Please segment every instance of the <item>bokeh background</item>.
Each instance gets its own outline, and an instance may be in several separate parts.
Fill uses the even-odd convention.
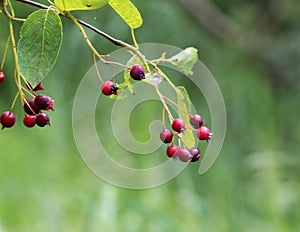
[[[55,99],[56,112],[51,114],[52,127],[27,129],[22,124],[23,112],[18,104],[15,110],[18,121],[15,128],[0,131],[0,231],[73,231],[131,231],[229,231],[300,231],[300,186],[300,157],[299,91],[300,33],[300,6],[296,0],[283,1],[275,0],[258,1],[182,0],[147,1],[133,0],[143,15],[145,25],[136,32],[138,42],[164,43],[183,48],[193,46],[199,49],[199,57],[215,77],[223,93],[226,104],[228,120],[226,139],[219,158],[209,172],[202,176],[197,175],[198,165],[191,165],[172,181],[162,186],[147,190],[131,190],[115,187],[98,178],[86,166],[77,151],[72,132],[72,105],[76,89],[81,79],[93,62],[91,53],[77,29],[68,19],[63,19],[64,29],[64,39],[62,49],[55,68],[44,82],[45,92]],[[129,29],[113,10],[107,6],[95,11],[74,13],[79,17],[120,39],[131,42]],[[147,140],[147,120],[160,115],[156,102],[136,111],[139,119],[129,122],[137,139]],[[0,86],[0,108],[3,112],[9,108],[16,91],[13,80],[12,52],[9,52],[5,70],[7,81]],[[103,53],[109,53],[117,48],[92,32],[87,32],[95,46]],[[3,52],[8,32],[7,19],[0,13],[0,58]],[[36,8],[12,1],[19,17],[25,17]],[[101,110],[106,106],[99,106],[98,130],[109,131],[109,124],[105,124],[108,117],[101,117]],[[201,109],[195,102],[205,103],[201,94],[192,92],[191,97],[194,104]],[[107,149],[115,149],[115,143],[107,141]],[[180,80],[191,91],[193,87],[188,81]],[[146,159],[133,164],[142,167]],[[17,32],[20,24],[14,23]],[[209,115],[204,106],[203,114]]]

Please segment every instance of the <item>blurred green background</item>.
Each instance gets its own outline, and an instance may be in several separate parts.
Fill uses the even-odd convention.
[[[93,63],[91,53],[77,29],[67,19],[63,19],[64,27],[64,39],[61,53],[54,69],[45,81],[46,93],[55,99],[56,112],[51,114],[52,127],[27,129],[21,123],[22,114],[21,107],[16,108],[17,122],[16,127],[0,131],[0,231],[92,231],[231,231],[300,231],[300,185],[300,144],[299,104],[300,42],[300,6],[297,0],[282,1],[278,0],[255,1],[185,0],[144,1],[133,0],[143,14],[144,26],[136,31],[138,42],[164,43],[183,48],[193,46],[199,49],[199,57],[215,77],[224,95],[228,117],[227,134],[221,154],[212,168],[203,176],[197,175],[198,165],[191,165],[172,181],[162,186],[147,190],[130,190],[118,188],[101,180],[87,168],[77,151],[72,132],[72,105],[77,86],[83,76]],[[129,29],[111,8],[107,6],[96,11],[74,13],[79,17],[120,39],[131,42]],[[12,52],[9,52],[5,70],[7,81],[0,86],[0,110],[8,110],[16,91],[13,80]],[[117,48],[92,32],[87,32],[93,42],[102,54],[109,53]],[[8,30],[6,17],[0,14],[0,59],[2,56]],[[19,17],[25,17],[36,8],[12,1]],[[146,126],[143,120],[133,122],[133,133],[142,140]],[[140,114],[139,118],[156,116],[158,106],[154,104],[145,110],[150,116]],[[191,94],[192,101],[203,101],[202,94]],[[105,125],[105,117],[98,116],[98,123]],[[191,83],[183,81],[188,89],[192,89]],[[113,142],[107,145],[108,149],[113,148]],[[14,23],[17,31],[21,23]],[[111,128],[100,128],[107,132]]]

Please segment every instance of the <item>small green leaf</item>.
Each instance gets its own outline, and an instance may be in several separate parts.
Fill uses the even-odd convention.
[[[190,118],[188,114],[186,114],[191,112],[191,103],[187,90],[182,86],[178,86],[177,89],[178,106],[178,117],[185,121],[185,122],[189,122]],[[190,148],[194,147],[195,145],[195,139],[192,128],[186,127],[186,129],[182,135],[182,137],[184,144]]]
[[[64,11],[83,10],[92,10],[100,8],[107,4],[108,0],[55,0],[54,3],[54,4],[59,10]]]
[[[38,10],[30,15],[26,20],[23,25],[20,32],[20,38],[17,49],[18,53],[19,64],[20,72],[32,86],[34,86],[47,76],[53,67],[56,61],[61,47],[62,41],[62,25],[60,17],[52,10]]]
[[[130,28],[134,29],[138,28],[142,25],[143,21],[140,13],[130,0],[109,0],[109,3],[112,8],[119,14],[128,25]]]
[[[193,73],[192,69],[197,61],[198,59],[198,51],[196,48],[190,47],[189,47],[167,60],[186,75],[193,75]]]

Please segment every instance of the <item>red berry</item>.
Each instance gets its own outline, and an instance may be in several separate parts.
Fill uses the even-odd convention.
[[[173,158],[177,157],[178,153],[180,149],[179,147],[175,145],[170,145],[172,146],[168,146],[166,152],[167,156],[171,158],[172,156]]]
[[[117,90],[119,89],[117,85],[115,85],[117,84],[111,81],[107,81],[103,83],[102,86],[102,93],[107,96],[114,94],[117,95]]]
[[[32,115],[25,114],[27,115],[24,116],[23,123],[26,127],[31,128],[35,126],[36,122],[36,116]]]
[[[199,128],[197,133],[197,137],[201,140],[210,140],[212,137],[212,133],[211,135],[210,129],[204,126],[203,126]]]
[[[50,125],[50,120],[49,116],[45,113],[41,112],[43,113],[39,113],[36,117],[36,124],[41,127],[43,127],[47,125]]]
[[[5,76],[3,71],[0,71],[0,83],[3,83],[5,80]]]
[[[193,115],[190,119],[190,124],[196,129],[200,128],[203,124],[203,120],[202,116],[201,116],[197,114]]]
[[[143,66],[138,64],[136,64],[131,68],[130,72],[130,76],[135,80],[140,80],[145,79],[145,72]]]
[[[200,154],[200,150],[197,148],[192,148],[189,150],[192,156],[192,158],[190,162],[194,162],[199,161],[201,157]]]
[[[172,141],[173,137],[173,133],[169,130],[168,129],[164,129],[160,134],[160,139],[165,143],[170,143]]]
[[[23,107],[25,112],[30,115],[35,115],[39,113],[40,111],[40,109],[36,106],[35,101],[35,100],[36,99],[32,98],[27,100],[28,104],[25,102]]]
[[[185,149],[180,149],[179,154],[178,152],[178,157],[182,162],[186,162],[191,161],[191,160],[193,157],[190,152],[189,150]]]
[[[35,99],[34,102],[37,107],[41,110],[52,110],[54,111],[53,105],[54,103],[53,99],[50,98],[50,97],[43,94],[39,94]]]
[[[6,111],[1,114],[1,116],[0,120],[2,125],[2,129],[6,128],[10,128],[10,127],[14,126],[16,119],[15,120],[15,115],[10,111]]]
[[[185,129],[185,123],[182,119],[178,118],[179,119],[175,119],[172,124],[172,126],[173,130],[179,133],[183,132]]]

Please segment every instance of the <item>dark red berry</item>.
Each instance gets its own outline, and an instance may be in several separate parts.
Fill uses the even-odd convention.
[[[114,94],[117,95],[117,90],[119,89],[117,85],[115,85],[117,84],[111,81],[107,81],[103,83],[102,86],[102,93],[107,96]]]
[[[29,99],[28,98],[27,102],[25,102],[23,107],[25,112],[30,115],[35,115],[39,113],[40,111],[40,109],[36,106],[35,101],[35,99],[33,98]]]
[[[3,71],[0,71],[0,83],[3,83],[5,80],[5,76]]]
[[[210,140],[212,137],[212,133],[211,135],[210,129],[204,126],[203,126],[199,128],[197,133],[197,137],[201,140]]]
[[[178,152],[178,157],[182,162],[186,162],[190,161],[193,157],[190,152],[189,150],[185,149],[180,149],[179,154]]]
[[[31,128],[35,126],[36,122],[36,116],[34,115],[29,115],[27,114],[24,116],[23,123],[26,127]]]
[[[192,148],[189,150],[192,156],[192,158],[190,162],[194,162],[199,161],[201,157],[200,154],[200,150],[197,148]]]
[[[170,145],[172,146],[168,146],[166,152],[167,156],[171,158],[172,156],[173,158],[177,157],[180,149],[179,147],[175,145]]]
[[[172,141],[173,137],[173,133],[169,130],[168,129],[164,129],[160,134],[160,139],[165,143],[170,143]]]
[[[36,117],[36,124],[41,127],[43,127],[47,125],[50,125],[50,119],[48,115],[48,114],[41,112],[43,113],[39,113]]]
[[[179,133],[183,132],[185,129],[185,123],[182,119],[178,118],[179,119],[175,119],[172,124],[172,126],[173,130]]]
[[[2,125],[2,129],[6,128],[10,128],[10,127],[14,126],[16,119],[14,114],[10,111],[6,111],[1,114],[1,116],[0,120]]]
[[[41,110],[46,110],[53,109],[53,104],[54,102],[50,97],[43,94],[39,94],[38,97],[37,95],[34,101],[35,105]]]
[[[136,64],[131,68],[130,72],[130,76],[135,80],[140,80],[145,79],[145,72],[143,66],[138,64]]]
[[[196,129],[200,128],[203,124],[203,120],[202,116],[201,116],[197,114],[193,115],[190,119],[190,124]]]

